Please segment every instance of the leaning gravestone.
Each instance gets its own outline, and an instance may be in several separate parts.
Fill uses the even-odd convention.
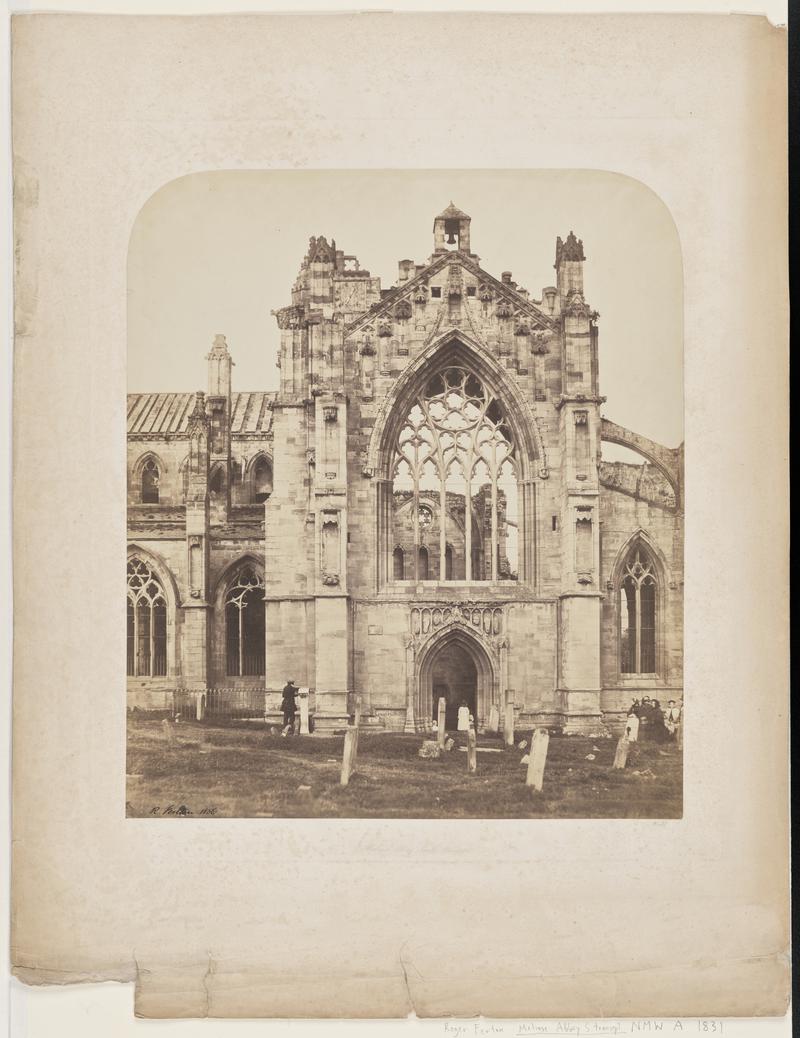
[[[514,747],[514,705],[510,702],[506,704],[504,718],[504,744],[509,747]]]
[[[490,709],[488,725],[488,728],[491,733],[499,733],[499,710],[496,704],[493,704]]]
[[[526,777],[526,785],[536,792],[541,792],[543,784],[543,778],[550,736],[546,729],[538,729],[533,733]]]
[[[446,697],[440,696],[438,701],[437,722],[437,742],[440,747],[444,746],[446,735]]]
[[[355,770],[357,753],[357,749],[358,729],[354,727],[348,727],[345,734],[340,784],[343,786],[347,786],[351,777]]]
[[[468,732],[467,760],[469,773],[475,773],[477,769],[477,755],[476,736],[474,728],[470,727]]]
[[[613,769],[623,770],[626,766],[630,744],[630,740],[625,733],[618,741],[613,764]]]
[[[168,719],[164,718],[162,722],[162,729],[165,740],[169,747],[175,747],[176,743],[176,733],[174,724]]]

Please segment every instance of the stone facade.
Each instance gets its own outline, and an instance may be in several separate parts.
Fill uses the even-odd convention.
[[[584,246],[572,233],[556,242],[555,282],[534,299],[506,273],[497,278],[483,270],[470,244],[470,218],[451,205],[434,220],[434,251],[426,263],[400,260],[397,283],[389,289],[324,237],[312,238],[287,306],[275,313],[281,331],[279,392],[233,393],[228,346],[220,335],[210,351],[208,393],[132,395],[128,411],[129,532],[128,678],[130,707],[165,710],[185,696],[275,713],[287,678],[310,688],[317,728],[341,726],[359,694],[364,722],[406,732],[429,729],[437,696],[468,702],[483,727],[493,706],[512,702],[519,725],[548,724],[570,732],[618,726],[633,696],[682,700],[682,450],[662,447],[601,417],[597,315],[583,297]],[[625,445],[643,457],[643,466],[600,462],[602,441]]]

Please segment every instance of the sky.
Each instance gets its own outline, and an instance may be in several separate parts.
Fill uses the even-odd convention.
[[[195,174],[167,183],[146,202],[133,225],[128,254],[128,388],[130,392],[205,390],[207,353],[216,333],[225,334],[234,360],[234,390],[274,390],[278,387],[277,352],[280,334],[271,311],[289,304],[291,287],[312,235],[324,235],[389,287],[396,282],[398,260],[428,261],[433,249],[432,221],[451,201],[471,216],[471,247],[484,269],[497,277],[505,270],[537,300],[543,287],[555,284],[555,242],[572,230],[585,244],[584,286],[587,301],[599,314],[600,391],[608,398],[601,411],[611,419],[665,445],[676,447],[683,439],[683,307],[680,245],[672,218],[662,201],[642,183],[618,174],[595,171],[225,171]]]

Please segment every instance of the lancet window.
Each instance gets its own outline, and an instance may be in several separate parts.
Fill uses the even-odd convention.
[[[141,467],[141,501],[145,504],[159,504],[159,486],[160,474],[158,466],[153,458],[148,458]]]
[[[656,672],[656,630],[657,580],[654,563],[648,552],[640,545],[635,545],[624,565],[620,591],[620,660],[622,673],[635,674],[652,674]]]
[[[262,676],[265,672],[265,619],[264,582],[251,566],[242,569],[227,592],[225,602],[227,675],[232,676]]]

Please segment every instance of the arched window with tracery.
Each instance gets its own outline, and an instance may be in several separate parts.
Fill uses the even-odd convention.
[[[159,504],[159,488],[160,474],[158,465],[153,458],[147,458],[141,468],[141,502],[147,504]]]
[[[250,565],[240,571],[228,590],[225,601],[227,675],[232,676],[263,676],[265,672],[265,583]]]
[[[167,607],[162,583],[147,562],[138,557],[132,557],[127,563],[127,675],[134,677],[148,677],[165,676],[167,672]]]
[[[413,572],[405,573],[405,580],[448,579],[464,579],[474,581],[517,580],[519,543],[517,466],[514,440],[501,403],[477,376],[462,365],[450,365],[428,379],[412,403],[392,448],[392,542],[408,546]]]
[[[628,554],[623,566],[620,588],[620,667],[623,674],[654,674],[656,670],[656,616],[658,587],[655,565],[651,555],[641,544],[637,543]]]

